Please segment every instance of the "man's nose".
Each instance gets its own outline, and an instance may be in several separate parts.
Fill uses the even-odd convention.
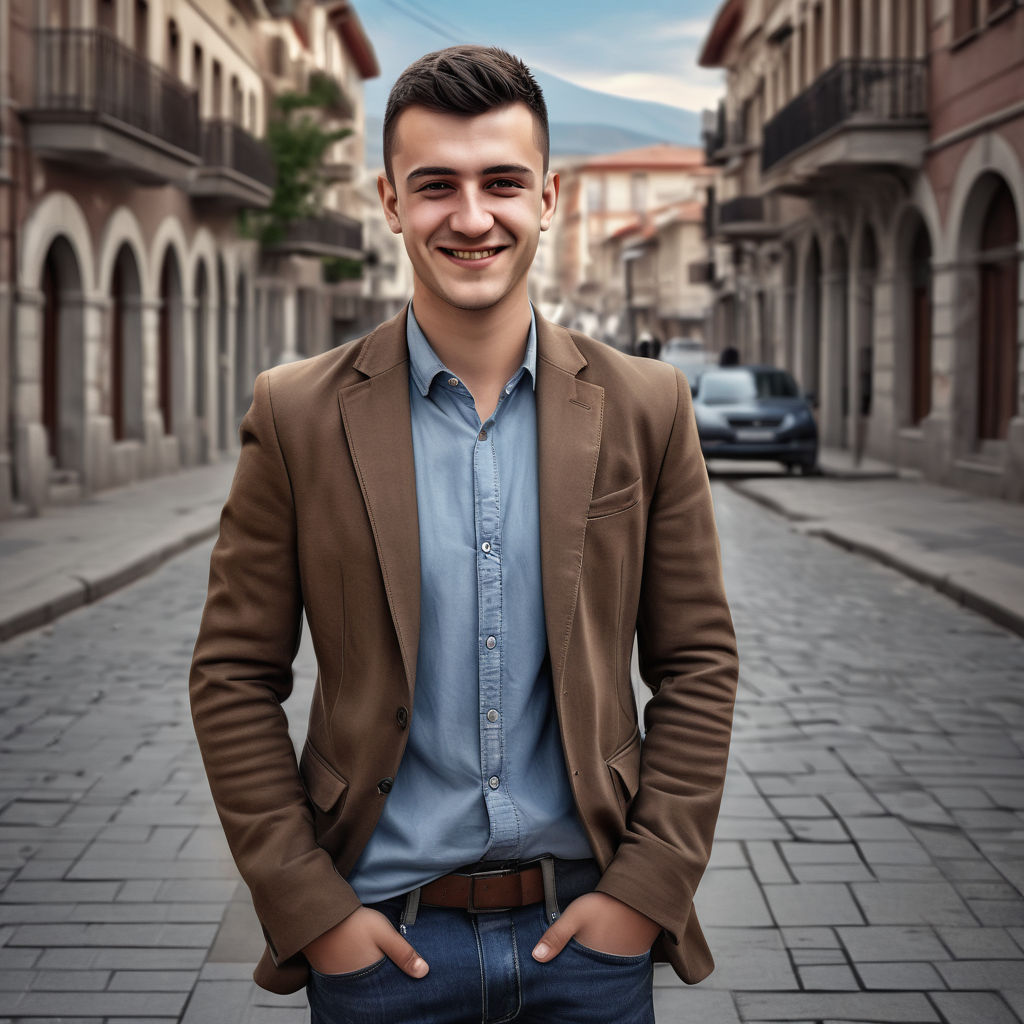
[[[468,190],[462,194],[457,209],[449,216],[449,225],[452,230],[466,237],[474,238],[483,235],[490,230],[494,223],[494,216],[487,208],[486,197]]]

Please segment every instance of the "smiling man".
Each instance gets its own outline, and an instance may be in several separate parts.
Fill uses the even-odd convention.
[[[307,986],[314,1024],[345,1022],[652,1022],[652,960],[668,960],[686,982],[700,981],[714,966],[693,908],[693,894],[707,863],[725,775],[737,668],[735,642],[723,588],[711,500],[685,379],[665,363],[635,359],[543,320],[530,305],[526,281],[539,239],[555,214],[560,182],[548,168],[548,121],[541,91],[523,63],[497,48],[457,47],[427,55],[406,70],[392,89],[383,129],[386,172],[377,183],[386,221],[403,239],[414,270],[413,302],[396,318],[349,346],[260,375],[242,430],[242,451],[211,563],[210,589],[190,676],[194,719],[217,808],[268,941],[255,980],[278,993]],[[297,763],[282,710],[304,611],[319,671],[305,744]],[[629,675],[634,633],[651,698],[642,742]]]

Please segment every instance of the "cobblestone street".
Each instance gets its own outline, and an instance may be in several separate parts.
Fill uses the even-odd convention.
[[[732,764],[713,860],[696,899],[719,967],[708,981],[688,989],[664,966],[655,970],[658,1024],[730,1024],[832,1022],[1003,1024],[1024,1018],[1024,640],[891,570],[802,533],[719,482],[716,499],[742,667]],[[298,1024],[307,1018],[303,996],[280,998],[255,989],[248,977],[263,940],[222,841],[187,714],[186,676],[206,583],[209,545],[201,545],[126,589],[0,647],[0,789],[0,1024],[22,1020],[183,1022],[187,1024]],[[294,732],[301,736],[311,674],[310,651],[302,649],[290,710]]]

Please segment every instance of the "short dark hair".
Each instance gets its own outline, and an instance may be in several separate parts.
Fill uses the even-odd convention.
[[[533,114],[537,131],[538,147],[543,155],[545,174],[549,165],[549,130],[547,110],[542,91],[530,70],[519,58],[499,48],[470,45],[458,45],[430,53],[418,59],[400,75],[391,90],[386,107],[383,130],[383,152],[387,179],[393,183],[391,159],[399,115],[410,106],[421,106],[437,112],[471,116],[485,113],[493,109],[523,101]]]

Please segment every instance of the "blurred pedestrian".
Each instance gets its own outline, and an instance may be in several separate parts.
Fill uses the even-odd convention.
[[[740,355],[738,349],[733,346],[729,346],[722,350],[719,360],[719,367],[725,367],[741,365]]]
[[[211,563],[210,587],[190,677],[194,720],[217,809],[267,939],[255,980],[278,993],[306,986],[314,1024],[353,1020],[653,1022],[652,952],[694,983],[713,967],[691,900],[709,856],[724,779],[737,668],[734,636],[722,584],[713,510],[688,391],[678,370],[628,356],[540,318],[528,302],[527,273],[557,205],[559,177],[548,171],[548,122],[541,90],[524,64],[497,48],[457,47],[422,57],[400,76],[387,103],[379,194],[390,230],[402,234],[414,271],[413,303],[362,340],[261,375],[242,427],[242,451]],[[288,696],[303,612],[319,668],[305,746],[297,764],[281,705]],[[630,654],[636,629],[644,677],[652,687],[643,759],[630,678]]]

